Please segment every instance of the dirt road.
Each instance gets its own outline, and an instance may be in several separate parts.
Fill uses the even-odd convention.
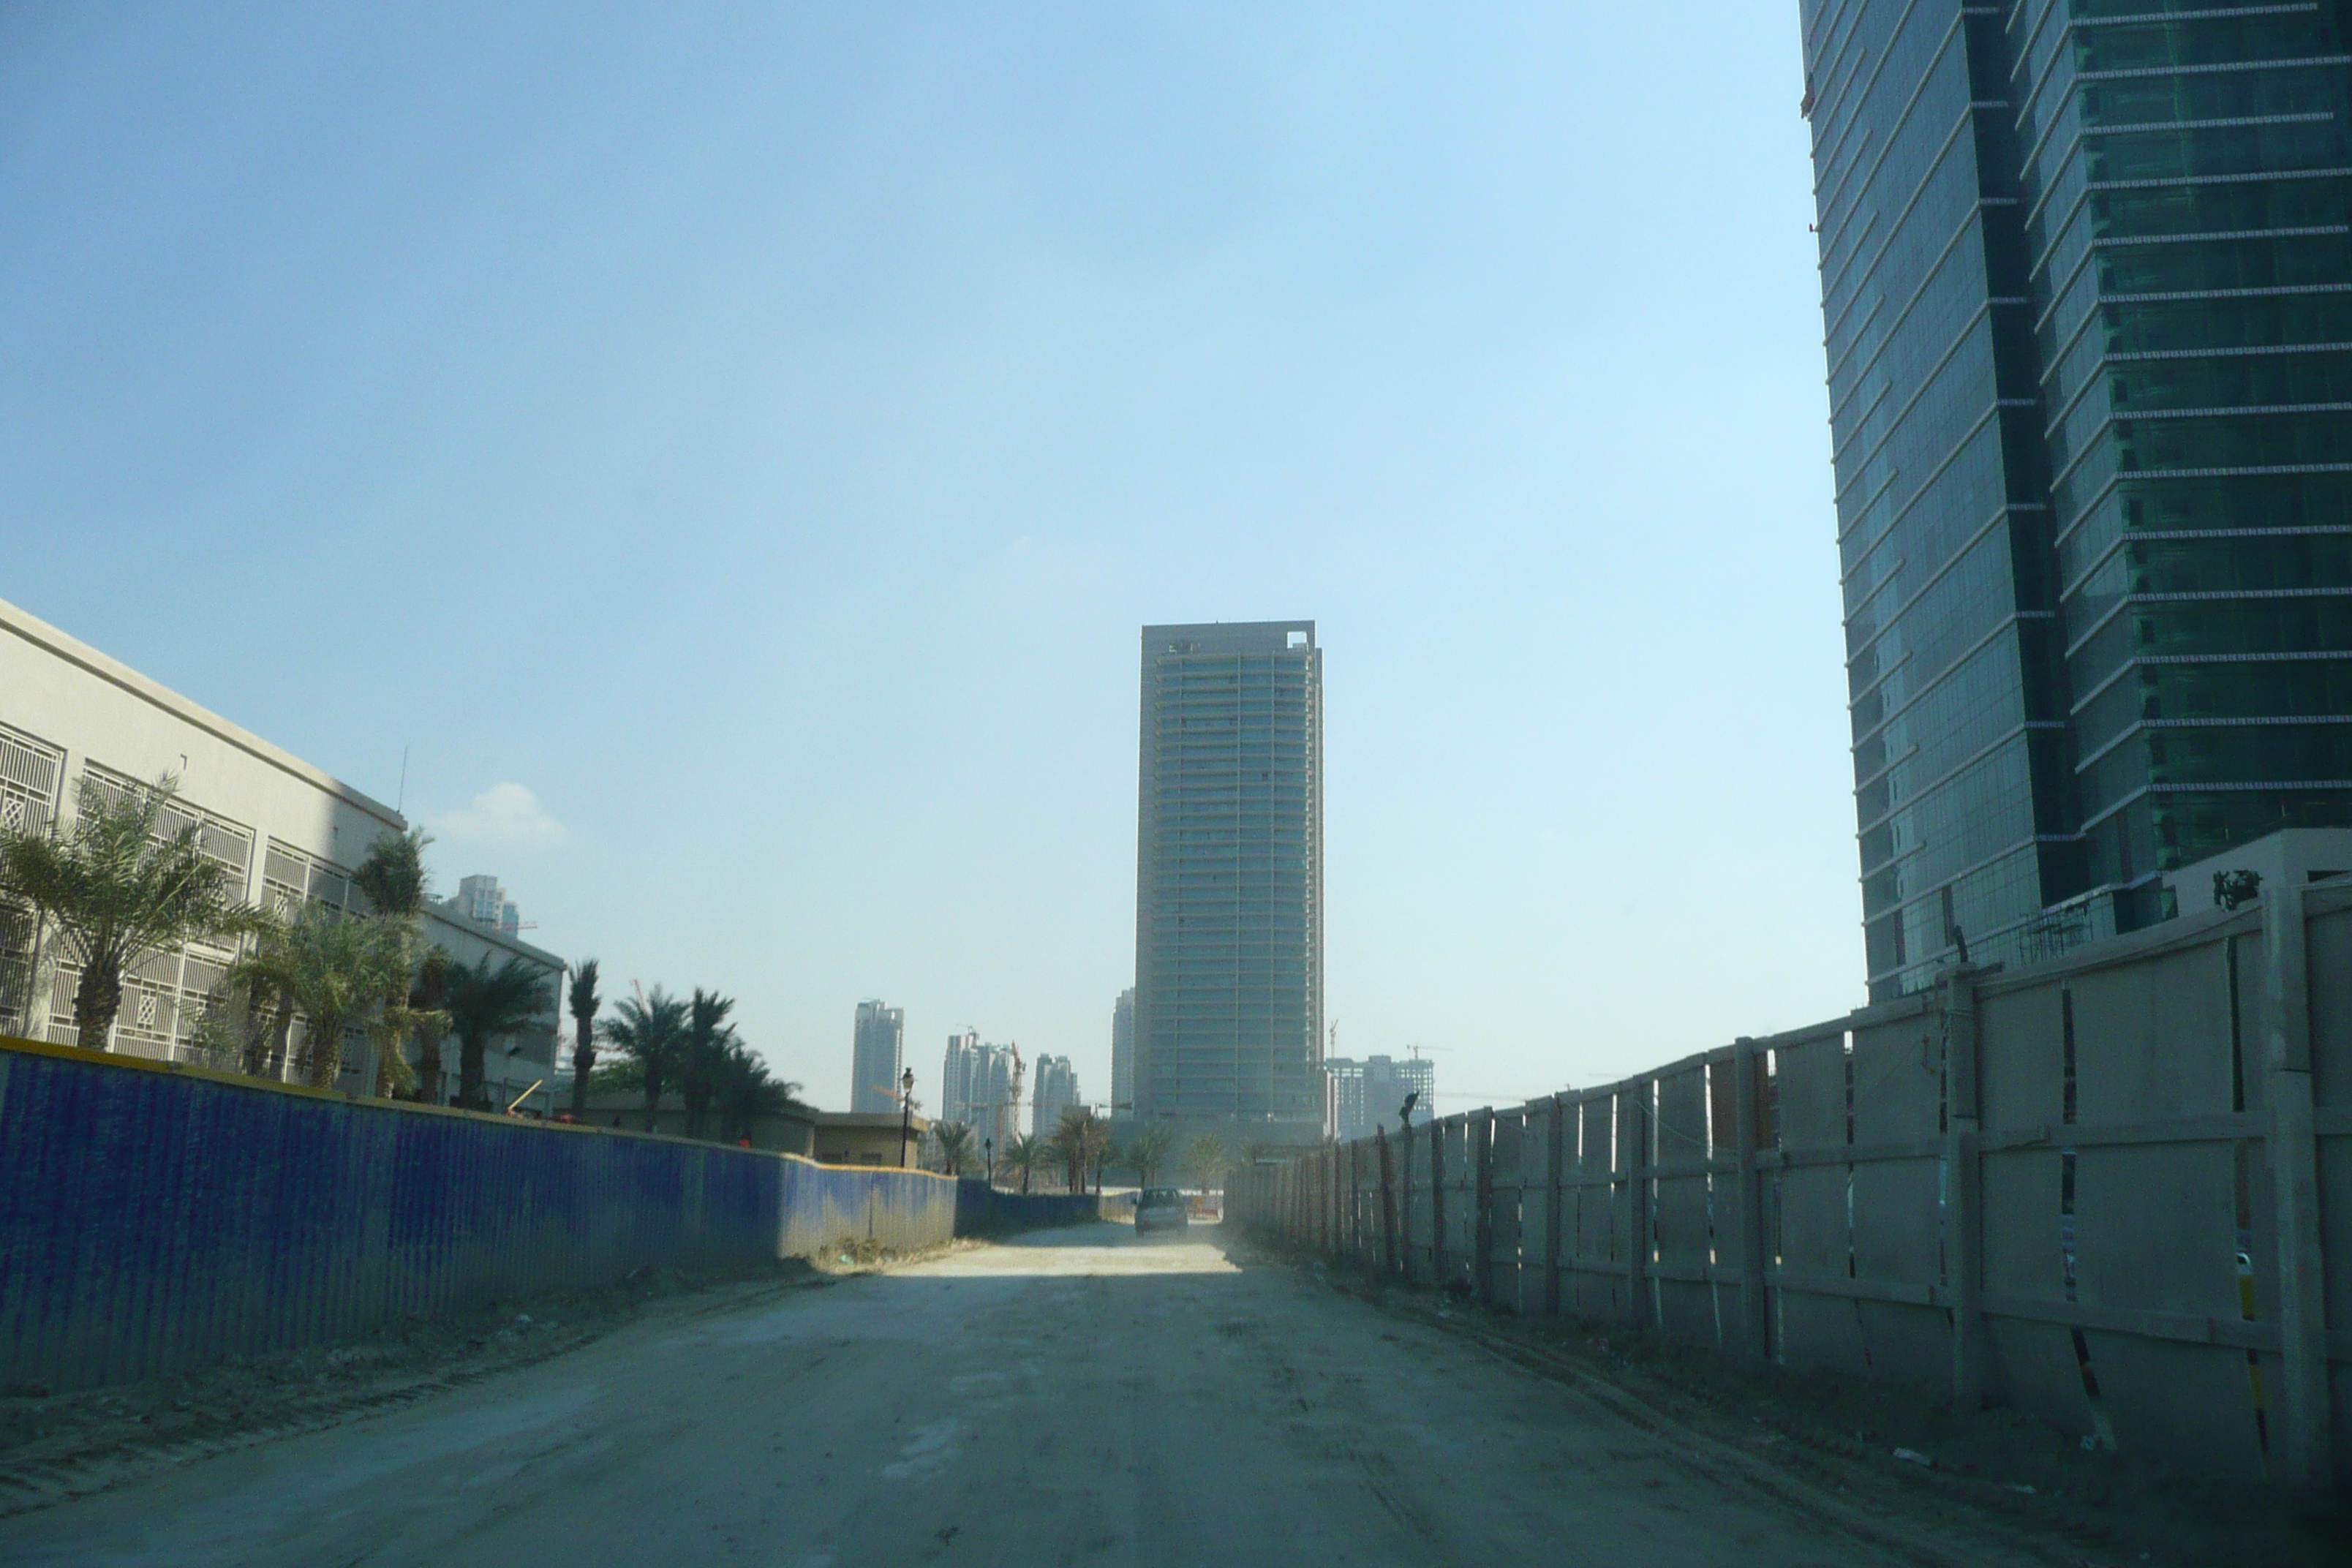
[[[236,1564],[239,1567],[746,1564],[772,1568],[940,1562],[1175,1565],[1260,1563],[1725,1565],[1768,1568],[1911,1563],[2043,1563],[2063,1560],[1826,1495],[1503,1361],[1441,1327],[1399,1320],[1284,1268],[1238,1268],[1207,1239],[1139,1242],[1128,1227],[1109,1225],[1036,1235],[691,1321],[644,1324],[544,1363],[324,1432],[244,1450],[0,1524],[0,1563]]]

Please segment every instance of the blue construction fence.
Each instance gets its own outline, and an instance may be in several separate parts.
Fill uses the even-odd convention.
[[[958,1182],[954,1231],[958,1236],[1003,1234],[1022,1230],[1087,1223],[1102,1218],[1102,1199],[1092,1194],[1026,1194],[998,1190],[985,1180],[964,1178]]]
[[[223,1359],[336,1342],[415,1315],[448,1313],[539,1292],[613,1284],[638,1268],[744,1266],[866,1239],[905,1249],[944,1242],[957,1231],[959,1184],[928,1172],[823,1166],[793,1155],[365,1099],[77,1048],[0,1038],[0,1393],[40,1383],[59,1393],[188,1370]]]

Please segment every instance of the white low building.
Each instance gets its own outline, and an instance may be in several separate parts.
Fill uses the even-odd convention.
[[[7,603],[0,600],[0,823],[14,827],[69,818],[79,777],[147,783],[167,773],[179,778],[183,820],[198,822],[205,848],[229,874],[248,901],[287,910],[311,900],[339,910],[358,906],[350,873],[376,838],[407,830],[403,816]],[[521,1108],[544,1113],[551,1105],[563,963],[556,956],[458,913],[454,903],[436,903],[427,912],[426,935],[463,965],[516,956],[547,972],[550,1009],[532,1029],[494,1044],[486,1067],[489,1091],[504,1106],[538,1082]],[[235,954],[202,943],[151,962],[125,979],[123,1003],[109,1048],[152,1058],[186,1059],[204,1004]],[[70,973],[34,974],[19,942],[0,928],[0,1032],[75,1044]],[[363,1049],[348,1053],[341,1087],[360,1093],[372,1084],[373,1062]],[[450,1091],[456,1087],[457,1043],[444,1047]]]

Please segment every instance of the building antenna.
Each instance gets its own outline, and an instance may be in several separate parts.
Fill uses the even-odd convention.
[[[400,775],[399,790],[396,798],[395,810],[396,814],[400,813],[404,804],[404,795],[405,776],[408,770],[409,753],[410,747],[404,743]]]

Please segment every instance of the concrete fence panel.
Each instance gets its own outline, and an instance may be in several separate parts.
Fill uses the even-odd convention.
[[[1388,1143],[1411,1269],[1423,1283],[1466,1278],[1500,1306],[1639,1325],[1750,1356],[2009,1402],[2071,1435],[2214,1475],[2309,1483],[2351,1476],[2352,1352],[2352,883],[2271,889],[2248,910],[2201,912],[2012,973],[1953,968],[1928,992],[1807,1028],[1707,1053],[1616,1084],[1430,1123]],[[1296,1182],[1335,1172],[1376,1242],[1381,1229],[1376,1144],[1246,1172],[1233,1212],[1244,1224],[1307,1246],[1349,1247],[1349,1228],[1284,1203]]]
[[[1615,1177],[1615,1095],[1603,1091],[1582,1096],[1574,1108],[1580,1131],[1575,1170],[1575,1238],[1571,1271],[1574,1310],[1581,1316],[1599,1319],[1622,1319],[1629,1310],[1619,1227],[1620,1188]]]
[[[1532,1108],[1492,1112],[1489,1173],[1486,1182],[1487,1281],[1488,1300],[1517,1314],[1527,1311],[1528,1276],[1524,1267],[1523,1228],[1527,1207],[1528,1173],[1523,1168],[1530,1125],[1537,1116]]]
[[[1662,1329],[1682,1340],[1712,1346],[1718,1341],[1711,1278],[1712,1252],[1708,1207],[1711,1159],[1704,1063],[1664,1074],[1656,1082],[1654,1158],[1650,1192],[1654,1257],[1651,1266],[1656,1321]]]
[[[1932,1389],[1949,1386],[1953,1354],[1947,1260],[1951,1252],[1942,1204],[1946,1184],[1946,1043],[1940,1017],[1917,1013],[1853,1030],[1851,1058],[1853,1135],[1851,1178],[1853,1273],[1863,1358],[1875,1374]]]
[[[2225,941],[2210,941],[2126,968],[2106,968],[2077,976],[2068,987],[2073,1049],[2062,1057],[2062,1122],[2050,1140],[2059,1145],[2061,1223],[2087,1383],[2119,1446],[2167,1451],[2201,1446],[2221,1472],[2259,1479],[2265,1466],[2245,1347],[2147,1335],[2147,1314],[2226,1329],[2243,1321],[2238,1257],[2249,1243],[2239,1217],[2241,1141],[2256,1131],[2232,1085],[2242,1083]]]
[[[1852,1237],[1852,1153],[1849,1058],[1843,1031],[1782,1046],[1775,1050],[1781,1165],[1776,1181],[1779,1218],[1780,1349],[1785,1363],[1795,1367],[1859,1373],[1869,1371],[1858,1299],[1852,1291],[1855,1265]]]
[[[2003,987],[1980,998],[1979,1080],[1982,1109],[1982,1289],[1987,1304],[2063,1305],[2065,1300],[2067,1234],[2062,1211],[2062,1160],[2042,1131],[2063,1124],[2063,1061],[2072,1001],[2063,981],[2047,981],[2015,989]],[[1990,1352],[1992,1392],[2072,1436],[2093,1436],[2092,1407],[2081,1375],[2071,1327],[2058,1321],[1992,1312],[1983,1324]]]
[[[2308,931],[2311,1068],[2326,1336],[2330,1348],[2329,1405],[2335,1434],[2334,1461],[2338,1480],[2352,1485],[2352,910],[2344,895],[2330,889],[2315,889],[2307,896],[2312,917]],[[2243,1031],[2252,1060],[2249,1079],[2258,1084],[2265,1075],[2261,1047],[2266,1030],[2250,1026]],[[2257,1240],[2274,1248],[2273,1211],[2268,1201],[2254,1205]],[[2258,1260],[2252,1271],[2258,1283],[2275,1278],[2275,1264]],[[2241,963],[2241,995],[2261,997],[2263,986],[2244,984],[2246,964]],[[2268,1200],[2268,1183],[2256,1183],[2258,1199]],[[2262,1314],[2275,1321],[2274,1301]]]

